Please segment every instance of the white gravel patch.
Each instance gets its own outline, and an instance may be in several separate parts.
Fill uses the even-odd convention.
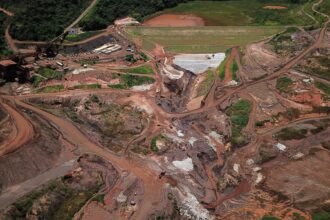
[[[286,151],[287,147],[284,145],[280,143],[277,143],[275,146],[277,149],[283,152]]]
[[[184,186],[183,189],[184,189],[184,193],[183,193],[178,190],[180,199],[181,200],[180,215],[187,218],[188,219],[207,220],[212,220],[215,218],[214,217],[210,215],[209,211],[202,206],[194,195],[190,192],[189,188],[188,188]]]
[[[239,173],[240,165],[238,164],[234,164],[233,166],[233,170],[237,173]]]
[[[175,142],[181,144],[179,143],[184,143],[185,142],[181,137],[180,139],[177,135],[169,133],[165,133],[167,134],[164,134],[164,136],[170,139]]]
[[[222,138],[223,138],[222,135],[218,134],[216,131],[212,131],[209,133],[209,137],[210,136],[214,139],[220,144],[222,144],[223,143]]]
[[[238,82],[234,80],[232,80],[228,82],[227,85],[228,86],[237,86],[238,84]]]
[[[296,153],[298,154],[295,154],[292,158],[296,160],[298,160],[302,158],[303,156],[304,158],[304,154],[300,152]]]
[[[189,142],[189,143],[192,147],[197,140],[195,137],[191,137],[188,142]]]
[[[257,176],[257,178],[255,183],[258,184],[262,181],[264,177],[263,176],[261,173],[258,173]]]
[[[76,69],[71,73],[74,75],[78,75],[78,74],[90,71],[95,70],[92,68],[79,68],[81,69]]]
[[[146,91],[150,90],[153,85],[151,84],[146,84],[144,85],[134,86],[133,85],[132,90],[137,91]]]
[[[174,57],[173,63],[179,66],[196,74],[199,74],[204,72],[209,68],[217,68],[220,64],[225,58],[225,53],[216,53],[214,54],[181,54]]]
[[[193,170],[193,166],[192,159],[188,157],[188,158],[185,159],[181,161],[173,161],[172,164],[177,168],[183,171],[188,172],[189,172]]]
[[[123,192],[121,192],[116,199],[117,202],[120,203],[125,203],[127,200],[127,196],[124,195]]]
[[[184,137],[184,134],[182,130],[178,130],[177,132],[177,136],[180,137]]]

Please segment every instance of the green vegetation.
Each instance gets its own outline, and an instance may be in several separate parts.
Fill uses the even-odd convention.
[[[330,57],[325,54],[322,54],[322,56],[314,56],[308,57],[308,64],[302,65],[297,67],[298,70],[303,72],[307,74],[313,75],[327,80],[330,80],[330,74],[329,70],[330,62]],[[311,64],[312,64],[312,66],[308,65]]]
[[[237,75],[238,67],[237,61],[234,59],[230,66],[231,73],[232,79],[233,80],[238,81]]]
[[[97,30],[106,28],[110,24],[116,19],[124,17],[129,15],[141,21],[143,17],[164,9],[165,8],[172,7],[178,5],[176,4],[185,1],[183,0],[170,0],[172,1],[164,0],[152,0],[154,1],[146,0],[125,0],[121,1],[113,0],[99,0],[95,7],[83,18],[79,25],[85,30]]]
[[[83,84],[79,85],[76,85],[72,88],[77,89],[100,89],[101,87],[101,85],[99,84]]]
[[[159,150],[157,146],[157,141],[159,137],[160,136],[156,136],[152,138],[151,143],[151,149],[152,151],[157,153],[158,151],[159,153]]]
[[[19,9],[15,11],[15,15],[12,19],[12,24],[10,29],[10,33],[14,39],[23,40],[30,40],[45,41],[50,40],[61,34],[67,26],[77,18],[87,7],[91,2],[91,0],[74,0],[70,1],[64,0],[34,0],[30,1],[20,0],[13,1],[9,1],[14,5],[18,5]]]
[[[146,148],[137,146],[135,146],[131,151],[137,154],[148,155],[150,152],[150,150]]]
[[[132,86],[137,86],[147,84],[151,84],[155,82],[155,79],[145,76],[137,76],[129,74],[121,74],[120,77],[121,83],[113,85],[107,85],[111,88],[120,89],[126,89],[134,87]]]
[[[64,76],[63,72],[60,72],[46,67],[42,67],[38,70],[38,74],[39,74],[44,77],[48,79],[62,79],[63,75]]]
[[[134,68],[128,69],[124,69],[121,71],[125,71],[129,73],[144,74],[154,74],[154,72],[151,66],[149,65],[143,65],[145,66],[141,66]]]
[[[330,218],[330,212],[328,212],[322,211],[324,212],[313,213],[312,218],[314,220],[329,220]]]
[[[326,95],[330,95],[330,86],[324,83],[320,82],[315,82],[315,86],[319,89],[323,91]]]
[[[126,55],[125,60],[128,62],[134,63],[138,61],[137,60],[134,56],[133,54],[128,54],[130,55]]]
[[[283,77],[279,78],[278,78],[276,82],[276,86],[277,90],[278,90],[282,93],[286,93],[290,91],[290,87],[293,83],[292,79],[286,76]]]
[[[231,143],[236,147],[239,147],[244,145],[248,143],[247,142],[246,138],[243,133],[242,135],[242,130],[248,123],[249,119],[249,115],[251,111],[251,104],[249,101],[245,100],[239,100],[239,101],[235,103],[226,110],[226,113],[230,118],[232,125]]]
[[[58,92],[62,90],[64,90],[64,86],[62,85],[55,85],[51,86],[47,86],[42,88],[37,89],[36,92],[39,93],[49,93]]]
[[[221,80],[223,81],[225,77],[225,68],[228,61],[228,59],[231,53],[232,49],[233,48],[228,48],[225,53],[226,56],[224,60],[223,60],[218,68],[218,73]]]
[[[279,54],[285,54],[288,52],[292,52],[294,51],[296,46],[292,39],[292,34],[300,31],[297,27],[288,27],[285,31],[276,35],[271,39],[269,43],[273,48],[274,51]],[[308,44],[308,40],[304,43],[307,45]]]
[[[212,70],[208,70],[207,73],[206,78],[202,81],[197,90],[197,96],[203,96],[207,95],[212,86],[215,79],[214,72],[213,74]]]
[[[99,189],[101,184],[96,179],[92,187],[88,187],[85,189],[78,189],[67,183],[65,179],[63,178],[51,182],[47,184],[43,187],[27,195],[20,199],[12,205],[11,211],[5,214],[8,219],[24,219],[31,210],[33,204],[42,200],[46,200],[47,202],[43,207],[44,209],[40,210],[36,213],[40,218],[49,219],[59,219],[68,220],[73,218],[73,217],[81,208]]]
[[[3,56],[7,56],[12,54],[12,51],[9,50],[7,46],[7,44],[5,38],[5,29],[7,16],[4,13],[0,12],[0,57]]]
[[[226,50],[234,45],[243,46],[256,41],[264,39],[281,31],[285,28],[284,27],[250,26],[235,26],[231,27],[227,26],[223,27],[184,27],[180,28],[172,27],[145,27],[126,27],[127,32],[131,35],[131,38],[138,38],[142,40],[142,47],[147,50],[150,50],[154,48],[156,43],[164,46],[167,51],[178,53],[213,53]]]
[[[298,213],[294,212],[292,218],[292,220],[306,220],[306,218],[302,216]]]
[[[85,40],[101,33],[101,31],[89,31],[79,34],[74,34],[68,35],[65,37],[65,41],[72,42],[77,42]]]
[[[265,216],[260,219],[263,220],[282,220],[280,218],[273,216],[269,215],[265,215]]]
[[[291,140],[295,139],[297,140],[305,138],[307,133],[308,133],[308,130],[306,129],[287,128],[286,128],[285,128],[276,134],[276,137],[280,139],[281,140]]]
[[[272,120],[265,120],[261,121],[256,121],[255,124],[256,127],[261,127],[265,125],[265,123],[267,123],[271,121]]]
[[[100,203],[104,204],[104,200],[105,194],[100,194],[96,195],[95,197],[93,197],[92,201],[96,201]]]
[[[277,116],[274,117],[278,117],[281,116],[289,120],[293,120],[299,118],[300,114],[300,113],[299,109],[291,108],[289,108],[284,112],[279,113]]]
[[[276,1],[254,0],[233,0],[231,1],[193,1],[186,3],[180,4],[176,7],[165,10],[163,13],[194,14],[203,18],[207,25],[212,26],[229,26],[252,25],[304,25],[312,23],[311,19],[305,16],[300,15],[302,9],[307,0],[299,1]],[[264,6],[270,3],[277,5],[289,7],[287,9],[279,10],[273,10],[265,9]]]
[[[34,86],[37,86],[42,82],[46,80],[56,79],[61,80],[65,73],[61,72],[45,67],[41,67],[38,71],[38,75],[35,75],[33,79],[33,82]]]

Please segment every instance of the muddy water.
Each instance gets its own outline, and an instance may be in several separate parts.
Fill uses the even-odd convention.
[[[152,18],[148,20],[143,23],[145,26],[156,27],[186,27],[201,26],[205,26],[205,24],[204,20],[200,17],[193,15],[188,15],[168,14],[162,14],[162,15]]]

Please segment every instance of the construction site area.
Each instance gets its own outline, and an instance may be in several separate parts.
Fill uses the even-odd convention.
[[[330,17],[316,9],[324,0],[319,0],[312,5],[312,10],[325,18],[318,28],[288,27],[274,35],[241,45],[235,45],[223,51],[199,53],[176,53],[157,42],[149,49],[143,46],[143,37],[130,33],[133,24],[136,29],[146,26],[169,27],[169,23],[178,21],[178,27],[204,26],[203,20],[197,16],[165,14],[153,17],[141,24],[131,17],[119,19],[105,29],[97,32],[85,39],[70,42],[68,37],[84,34],[77,26],[77,20],[53,41],[21,41],[13,39],[7,29],[6,34],[7,45],[14,52],[0,62],[0,219],[65,219],[88,220],[138,219],[259,220],[330,220],[330,47]],[[265,5],[265,10],[285,10],[284,6],[275,9]],[[14,16],[12,12],[6,11],[6,16]]]

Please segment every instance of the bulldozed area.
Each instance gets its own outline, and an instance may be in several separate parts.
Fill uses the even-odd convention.
[[[97,143],[115,152],[119,152],[125,150],[122,146],[127,145],[129,139],[143,131],[146,126],[148,117],[147,113],[136,108],[128,103],[120,105],[114,102],[110,99],[118,98],[114,96],[87,95],[83,96],[73,97],[68,98],[64,97],[63,98],[59,97],[54,99],[36,99],[29,101],[45,110],[72,121],[80,128],[92,139]]]
[[[0,219],[72,219],[76,220],[109,219],[187,219],[210,220],[214,219],[275,220],[326,220],[330,214],[330,175],[328,171],[330,158],[330,100],[328,26],[330,20],[326,20],[323,27],[305,28],[290,28],[272,37],[242,46],[238,44],[232,45],[225,53],[210,51],[198,54],[185,53],[175,54],[160,44],[147,50],[120,25],[113,26],[90,38],[55,49],[57,43],[49,47],[41,48],[35,55],[29,54],[19,59],[14,58],[0,63],[1,76],[9,76],[0,88]],[[25,49],[37,49],[36,42],[13,42]],[[26,81],[21,81],[21,75],[10,74],[26,70]],[[290,10],[272,5],[262,10]],[[322,0],[313,6],[321,4]]]

